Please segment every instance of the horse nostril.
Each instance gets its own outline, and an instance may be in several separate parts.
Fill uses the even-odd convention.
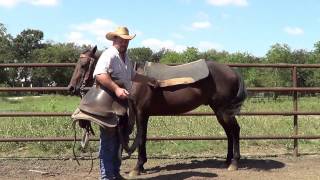
[[[72,86],[70,84],[68,87],[68,91],[71,92],[72,92],[76,89]]]

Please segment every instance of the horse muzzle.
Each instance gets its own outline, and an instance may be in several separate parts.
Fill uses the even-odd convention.
[[[80,95],[80,87],[77,87],[72,85],[68,85],[67,90],[68,88],[69,93],[73,95]]]

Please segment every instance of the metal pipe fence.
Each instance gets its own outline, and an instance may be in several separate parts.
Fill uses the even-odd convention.
[[[320,92],[320,87],[297,87],[297,68],[320,68],[320,64],[226,64],[232,67],[249,68],[247,67],[262,68],[290,68],[292,73],[292,87],[256,87],[246,88],[250,92],[281,92],[292,93],[293,99],[293,109],[289,112],[241,112],[238,116],[293,116],[293,134],[290,136],[250,136],[240,137],[240,139],[245,140],[287,139],[292,139],[294,142],[294,150],[293,152],[294,156],[298,156],[298,139],[320,139],[320,135],[299,135],[298,126],[298,117],[302,115],[304,116],[313,115],[320,115],[320,111],[314,112],[301,112],[298,108],[298,92]],[[0,92],[63,92],[68,90],[67,87],[0,87]],[[0,117],[32,117],[30,116],[40,117],[55,116],[53,117],[64,116],[71,116],[71,112],[1,112]],[[0,138],[0,142],[23,142],[46,141],[73,141],[74,139],[70,137],[50,137],[30,138],[13,137],[9,138]],[[0,64],[0,68],[17,67],[27,67],[31,68],[38,67],[74,67],[76,63],[23,63],[21,64]],[[179,140],[225,140],[226,137],[209,136],[195,137],[186,136],[184,137],[152,137],[146,138],[150,141]],[[188,112],[183,114],[178,114],[175,116],[209,116],[214,115],[214,113],[200,112]],[[99,139],[92,139],[96,141]]]

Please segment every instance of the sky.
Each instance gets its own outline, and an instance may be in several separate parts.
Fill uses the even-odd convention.
[[[127,26],[131,34],[137,35],[130,43],[129,48],[138,47],[149,47],[154,51],[166,48],[181,52],[188,47],[195,47],[202,51],[210,49],[223,50],[233,53],[238,52],[251,54],[258,57],[263,57],[274,43],[288,44],[293,50],[300,49],[312,51],[316,42],[320,40],[320,0],[111,0],[92,0],[88,1],[72,0],[0,0],[0,23],[4,24],[8,33],[15,36],[25,29],[37,29],[44,32],[44,41],[63,42],[73,42],[79,45],[83,44],[98,45],[98,49],[104,49],[111,45],[111,42],[105,39],[105,34],[120,26]]]

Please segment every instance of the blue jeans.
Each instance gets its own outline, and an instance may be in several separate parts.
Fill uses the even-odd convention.
[[[100,146],[99,150],[100,166],[100,172],[101,178],[102,180],[115,179],[118,177],[120,172],[121,158],[120,144],[116,128],[104,128],[100,127]]]

